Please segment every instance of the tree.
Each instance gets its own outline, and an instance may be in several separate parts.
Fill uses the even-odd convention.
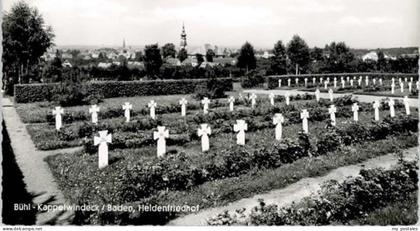
[[[322,61],[323,59],[323,50],[322,48],[314,47],[312,51],[311,49],[310,56],[311,60],[315,62]]]
[[[163,63],[158,44],[153,44],[151,45],[147,45],[144,50],[145,55],[144,56],[144,63],[147,75],[150,78],[157,78],[159,73],[159,70]]]
[[[270,58],[270,68],[273,74],[286,74],[287,72],[287,58],[286,49],[282,42],[283,41],[278,41],[274,46],[273,52],[274,56]]]
[[[4,70],[5,76],[11,77],[11,81],[14,83],[29,81],[28,76],[30,75],[30,71],[38,70],[37,66],[39,65],[40,58],[53,43],[54,35],[50,26],[46,26],[43,18],[36,8],[32,8],[26,3],[21,1],[12,6],[11,11],[4,14],[2,27],[3,31],[3,56],[2,58],[4,66],[8,68]]]
[[[354,60],[355,58],[353,53],[351,52],[349,47],[343,42],[332,42],[331,44],[326,46],[325,49],[328,54],[328,56],[326,59],[325,71],[327,72],[334,73],[351,72],[352,70],[351,64]]]
[[[188,56],[187,52],[183,47],[178,53],[178,59],[181,61],[179,62],[183,62],[186,58],[187,60]]]
[[[239,54],[237,66],[241,68],[245,68],[247,72],[251,69],[255,69],[256,67],[256,61],[255,52],[253,46],[248,42],[246,42],[241,48]]]
[[[310,63],[310,55],[309,48],[305,41],[297,35],[294,35],[291,41],[288,43],[287,48],[287,54],[291,62],[292,66],[291,68],[296,72],[296,65],[298,65],[298,69],[302,72],[304,73],[307,71],[309,63]]]
[[[165,44],[162,48],[162,54],[163,58],[171,57],[174,58],[176,57],[176,53],[175,46],[173,43],[169,43]]]
[[[203,55],[198,53],[195,55],[197,60],[198,66],[197,64],[198,68],[204,61]]]
[[[212,49],[208,49],[206,52],[206,58],[207,62],[213,62],[213,59],[215,55],[215,53]]]
[[[135,54],[135,61],[136,61],[140,62],[144,60],[144,56],[142,51],[136,51]]]
[[[378,57],[377,66],[377,70],[383,72],[387,71],[386,70],[387,64],[387,60],[385,59],[385,55],[383,51],[381,50],[380,49],[377,53]]]

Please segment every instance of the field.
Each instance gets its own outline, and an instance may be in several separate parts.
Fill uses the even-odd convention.
[[[335,168],[361,162],[371,158],[417,145],[417,108],[412,108],[411,116],[405,115],[404,105],[398,101],[395,106],[397,116],[391,119],[386,101],[381,101],[379,122],[374,120],[374,109],[370,103],[357,102],[349,96],[340,97],[331,102],[325,98],[317,102],[312,95],[300,95],[291,97],[290,105],[286,105],[284,96],[275,96],[275,106],[271,105],[267,96],[259,95],[253,109],[247,95],[240,99],[238,93],[230,92],[236,98],[234,111],[229,111],[227,99],[212,100],[208,114],[203,114],[201,102],[188,95],[118,98],[105,99],[100,105],[99,121],[97,125],[90,123],[89,106],[81,106],[64,108],[63,127],[56,132],[52,112],[53,104],[44,102],[17,105],[17,111],[24,122],[37,148],[41,150],[58,150],[63,148],[83,146],[83,151],[49,156],[46,160],[60,188],[71,203],[97,205],[130,205],[149,204],[199,205],[201,209],[216,207],[247,197],[287,186],[304,178],[322,175]],[[122,212],[99,211],[93,212],[76,213],[75,224],[164,224],[189,212],[130,213]],[[109,145],[109,166],[99,170],[97,148],[93,143],[93,136],[106,129],[112,136],[112,141]],[[156,154],[156,142],[152,135],[158,126],[164,126],[170,131],[167,140],[166,156],[158,158]],[[210,151],[202,153],[197,130],[202,123],[209,124],[212,130],[210,137]],[[246,134],[246,144],[242,146],[236,144],[233,126],[239,118],[248,123]],[[281,141],[274,140],[274,113],[280,113],[285,117]],[[303,133],[300,112],[306,108],[309,113],[309,134]],[[121,105],[125,102],[132,102],[131,121],[126,124]],[[152,99],[157,102],[156,119],[150,119],[147,103]],[[185,97],[188,101],[187,116],[181,116],[178,100]],[[332,126],[328,109],[333,104],[337,107],[336,126]],[[359,122],[354,122],[351,107],[356,102],[359,106]]]

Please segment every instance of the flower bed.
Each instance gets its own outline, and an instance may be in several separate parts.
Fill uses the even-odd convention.
[[[231,215],[228,211],[215,217],[208,220],[208,224],[213,225],[232,225],[236,224],[249,225],[318,225],[345,224],[354,219],[367,215],[367,213],[384,206],[391,202],[404,199],[417,189],[418,176],[417,172],[418,168],[416,162],[402,162],[396,168],[389,170],[377,169],[361,170],[359,176],[350,178],[341,183],[336,181],[331,181],[327,182],[322,186],[318,196],[311,197],[303,199],[300,203],[280,208],[275,205],[267,205],[261,200],[259,206],[254,208],[248,217],[243,214],[244,210],[236,211],[240,214]]]

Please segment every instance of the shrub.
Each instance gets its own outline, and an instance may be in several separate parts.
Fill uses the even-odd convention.
[[[241,84],[242,87],[245,88],[251,88],[258,87],[265,82],[265,78],[261,75],[260,74],[256,74],[252,72],[253,73],[246,75],[248,76],[243,77]]]
[[[205,97],[213,99],[216,98],[221,98],[225,97],[225,92],[227,91],[231,91],[233,88],[233,84],[231,79],[224,79],[210,78],[210,80],[208,80],[206,84],[198,85],[196,87],[194,91],[194,97],[197,99],[202,99]]]

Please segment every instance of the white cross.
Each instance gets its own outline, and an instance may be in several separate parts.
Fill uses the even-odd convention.
[[[341,83],[341,87],[344,88],[345,88],[345,82],[342,78]]]
[[[334,88],[337,88],[337,79],[338,78],[334,77]]]
[[[406,110],[406,114],[409,115],[410,115],[410,108],[409,104],[408,100],[409,102],[408,96],[406,96],[403,98],[403,102]]]
[[[309,133],[308,132],[308,122],[309,114],[307,110],[308,109],[303,109],[300,115],[302,120],[302,127],[305,134]]]
[[[98,116],[97,112],[98,113],[100,109],[100,107],[99,107],[95,104],[94,106],[93,104],[89,110],[89,114],[90,112],[91,114],[92,123],[97,124],[98,122]]]
[[[419,81],[416,81],[416,88],[418,91],[420,86],[419,85]]]
[[[94,137],[94,146],[99,145],[98,150],[98,166],[100,169],[105,167],[108,166],[108,147],[107,143],[111,143],[112,141],[112,135],[107,133],[109,132],[106,130],[103,131],[99,131],[99,137],[95,136]]]
[[[373,85],[376,85],[376,78],[373,78],[372,81],[373,81]]]
[[[288,91],[285,92],[285,97],[286,105],[289,105],[290,103],[290,92]]]
[[[291,79],[289,77],[288,82],[288,87],[290,87],[291,83]]]
[[[126,122],[129,122],[130,120],[130,111],[132,108],[132,104],[128,103],[130,102],[125,102],[124,106],[123,104],[122,107],[123,111],[124,109],[124,115],[126,119]]]
[[[348,83],[350,81],[350,77],[348,75],[346,79],[347,81]]]
[[[333,102],[333,90],[330,88],[328,92],[329,94],[330,101]]]
[[[410,77],[410,82],[413,82],[413,77]]]
[[[322,85],[323,79],[323,77],[320,77],[319,81]]]
[[[370,77],[366,76],[365,81],[365,85],[368,86],[369,84],[369,78]]]
[[[328,84],[330,81],[330,77],[328,77],[327,80]]]
[[[353,79],[351,79],[350,82],[350,86],[353,87]]]
[[[179,103],[181,106],[181,116],[186,116],[186,106],[188,102],[185,98],[182,98],[179,102]]]
[[[299,80],[298,78],[295,78],[295,82],[296,86],[298,86]]]
[[[152,119],[156,119],[155,110],[155,109],[157,105],[157,103],[153,100],[152,100],[148,103],[148,107],[150,108],[150,116]]]
[[[404,82],[407,82],[408,80],[408,78],[406,76],[404,79]]]
[[[204,114],[208,114],[208,110],[210,101],[206,96],[201,102],[203,105],[203,112]]]
[[[64,108],[63,110],[60,106],[55,107],[52,112],[55,117],[55,122],[56,130],[60,130],[60,129],[62,126],[62,118],[61,114],[65,113],[64,112]]]
[[[392,83],[395,84],[395,78],[393,76],[392,81]]]
[[[251,107],[254,108],[255,107],[257,95],[254,93],[252,93],[250,97],[251,103]]]
[[[270,93],[269,95],[270,103],[273,107],[274,105],[274,97],[275,97],[274,93]]]
[[[399,80],[400,84],[402,81],[402,79],[400,77]]]
[[[282,123],[284,122],[284,118],[282,114],[278,113],[276,113],[273,118],[273,124],[276,125],[275,132],[275,139],[277,140],[281,140],[282,136]]]
[[[382,87],[383,83],[383,79],[381,77],[379,80],[379,83]]]
[[[157,156],[160,157],[164,156],[164,155],[166,152],[166,138],[169,138],[169,132],[166,128],[165,130],[165,126],[158,126],[157,129],[159,131],[154,131],[153,134],[154,140],[157,140]]]
[[[234,110],[234,106],[235,98],[232,96],[230,96],[228,100],[229,104],[229,108],[231,112],[232,111]]]
[[[304,78],[304,83],[306,88],[307,87],[307,83],[308,79],[306,78]]]
[[[355,103],[352,105],[353,117],[354,121],[358,121],[358,115],[359,105],[358,107],[357,103]]]
[[[394,107],[395,103],[393,99],[389,99],[388,104],[390,108],[390,115],[391,117],[395,117],[395,111]]]
[[[312,79],[313,85],[317,84],[316,83],[316,78],[314,76]]]
[[[391,94],[394,94],[395,92],[395,84],[396,83],[392,82],[391,87]]]
[[[245,131],[246,131],[248,127],[247,128],[247,123],[243,120],[237,120],[237,124],[234,125],[234,131],[237,132],[238,132],[237,137],[237,144],[240,145],[245,145]]]
[[[360,77],[358,80],[358,86],[361,86],[362,79]]]
[[[201,128],[199,128],[197,133],[199,137],[201,137],[202,148],[202,152],[204,152],[209,150],[209,137],[208,137],[211,133],[211,128],[207,125],[209,124],[201,124]]]
[[[316,101],[319,102],[320,98],[320,90],[317,88],[315,92]]]
[[[404,91],[404,83],[402,82],[400,82],[400,88],[402,94]]]
[[[282,79],[279,79],[278,82],[278,87],[280,88],[282,84]]]
[[[336,124],[336,119],[335,115],[336,111],[336,107],[333,105],[331,105],[328,111],[329,111],[331,121],[331,125],[335,126]]]
[[[408,90],[411,94],[412,90],[412,82],[408,82]]]
[[[374,101],[373,105],[375,112],[375,120],[378,121],[379,121],[379,109],[380,105],[379,101]]]
[[[324,83],[324,89],[328,89],[328,82],[326,80]]]

